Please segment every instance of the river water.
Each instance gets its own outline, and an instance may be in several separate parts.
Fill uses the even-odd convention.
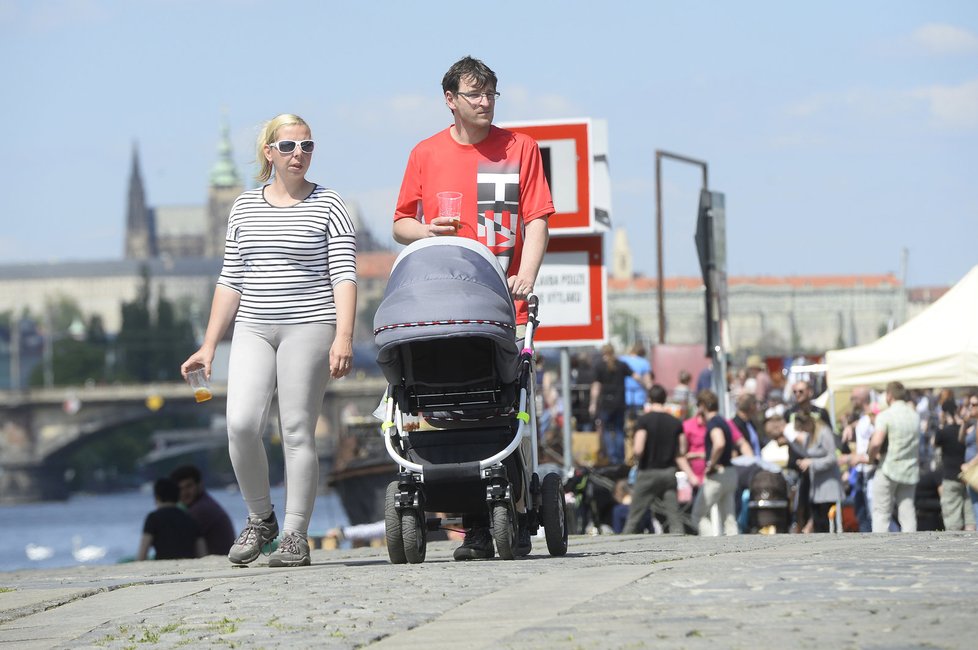
[[[88,564],[112,564],[132,558],[137,552],[145,516],[155,508],[151,486],[147,489],[103,495],[76,495],[65,501],[0,506],[0,572],[23,569],[67,567]],[[348,525],[348,519],[337,494],[333,492],[317,498],[309,529],[311,535],[321,534],[334,527]],[[237,531],[244,523],[248,512],[238,491],[216,489],[209,492],[228,512]],[[284,486],[272,488],[272,500],[281,519],[284,509]],[[36,556],[50,555],[45,559],[29,559],[29,551]],[[95,558],[85,561],[76,560],[76,555],[80,558],[87,556]]]

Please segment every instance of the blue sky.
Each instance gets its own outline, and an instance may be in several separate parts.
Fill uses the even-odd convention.
[[[137,140],[148,198],[152,205],[203,203],[223,114],[228,116],[239,171],[250,178],[258,124],[280,112],[297,112],[310,123],[319,146],[309,176],[358,204],[372,230],[385,239],[408,151],[417,141],[450,124],[439,80],[451,63],[467,53],[484,60],[500,77],[496,121],[589,117],[607,119],[614,224],[627,229],[638,271],[654,276],[654,151],[660,149],[708,161],[712,188],[726,193],[730,275],[865,274],[899,272],[902,248],[909,250],[908,282],[911,286],[952,284],[978,261],[978,3],[970,1],[760,2],[567,2],[495,1],[481,8],[456,2],[290,2],[162,0],[0,0],[0,43],[5,192],[0,200],[0,262],[120,258],[132,143]],[[666,161],[663,178],[666,275],[698,275],[693,233],[700,174],[696,167]]]

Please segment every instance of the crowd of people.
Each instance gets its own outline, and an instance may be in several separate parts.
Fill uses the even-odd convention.
[[[975,426],[978,415],[978,390],[910,390],[893,381],[881,392],[858,387],[836,418],[815,400],[821,376],[788,376],[774,380],[760,357],[751,356],[743,368],[729,373],[728,416],[719,416],[720,397],[712,391],[709,367],[695,381],[688,371],[680,371],[671,393],[655,382],[654,370],[628,362],[641,345],[618,357],[611,345],[605,345],[600,355],[578,354],[571,363],[572,401],[565,411],[555,373],[547,367],[540,377],[540,408],[543,413],[545,456],[559,458],[562,438],[557,428],[567,415],[574,431],[593,431],[602,449],[595,467],[586,469],[595,479],[587,494],[580,494],[582,530],[613,532],[667,531],[706,535],[763,532],[974,530],[978,509],[978,485],[969,486],[967,476],[978,473]],[[783,484],[785,507],[783,527],[758,525],[758,492],[772,481]],[[640,407],[629,403],[627,381],[642,385],[645,398]],[[604,495],[595,496],[595,485],[604,485]]]
[[[357,294],[356,233],[343,199],[333,190],[306,178],[316,146],[309,123],[286,112],[264,123],[256,142],[259,187],[245,191],[230,208],[223,263],[202,345],[181,364],[182,376],[201,368],[209,378],[218,343],[233,329],[228,372],[227,417],[230,458],[249,516],[230,545],[222,519],[220,536],[202,525],[180,487],[175,498],[173,478],[159,480],[154,488],[158,508],[147,519],[138,556],[202,553],[225,553],[233,564],[252,563],[281,532],[270,494],[267,456],[261,440],[276,395],[285,457],[287,486],[280,542],[269,558],[269,567],[309,565],[308,527],[319,482],[314,433],[328,382],[350,373]],[[840,433],[826,414],[813,405],[811,384],[792,381],[792,395],[775,403],[772,379],[761,363],[750,363],[730,381],[737,417],[720,417],[722,396],[712,391],[711,368],[695,378],[683,372],[670,396],[654,382],[653,370],[641,345],[620,356],[606,345],[597,364],[579,356],[574,365],[575,382],[588,387],[566,410],[580,429],[598,428],[606,461],[613,467],[635,466],[635,477],[614,489],[616,506],[656,509],[657,517],[638,512],[617,517],[621,530],[656,526],[661,513],[671,533],[684,529],[731,534],[746,529],[743,494],[758,471],[788,472],[796,495],[792,524],[800,530],[827,530],[844,501],[860,504],[860,520],[875,529],[895,525],[911,531],[918,525],[908,504],[919,490],[921,445],[908,443],[911,428],[920,427],[919,410],[900,386],[887,389],[890,408],[873,415],[868,403]],[[392,239],[405,245],[430,237],[462,237],[483,244],[499,263],[515,306],[517,342],[526,335],[527,307],[546,250],[554,207],[539,147],[531,137],[494,126],[497,75],[481,61],[466,56],[453,64],[442,78],[442,98],[451,115],[450,124],[411,150],[393,213]],[[454,556],[455,560],[486,559],[495,555],[487,522],[473,524]],[[566,415],[544,371],[542,424],[551,429]],[[519,524],[515,555],[531,551],[523,498],[515,503]],[[958,439],[965,449],[963,463],[975,463],[974,427],[961,424]],[[461,215],[440,215],[439,194],[461,195]],[[946,459],[958,452],[949,435],[931,436]],[[940,485],[941,503],[960,504],[964,491]],[[683,487],[695,493],[687,523],[682,517]],[[179,546],[164,530],[182,530]],[[945,416],[967,423],[973,412]],[[177,499],[190,507],[188,519],[176,504]]]

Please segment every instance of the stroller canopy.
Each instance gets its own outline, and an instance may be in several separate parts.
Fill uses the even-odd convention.
[[[459,237],[437,237],[415,241],[396,258],[383,299],[374,317],[374,335],[379,348],[378,363],[390,383],[399,383],[402,375],[398,346],[415,342],[461,337],[482,337],[494,342],[499,379],[504,382],[514,382],[518,374],[519,351],[515,338],[515,311],[504,273],[488,249],[475,241]]]

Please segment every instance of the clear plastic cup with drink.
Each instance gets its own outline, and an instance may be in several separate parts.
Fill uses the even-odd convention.
[[[212,399],[212,394],[209,382],[206,376],[204,368],[202,367],[187,372],[187,380],[193,391],[195,398],[198,403]]]
[[[459,192],[447,191],[437,192],[439,213],[439,217],[446,217],[451,219],[457,233],[460,229],[461,204],[462,194]]]

